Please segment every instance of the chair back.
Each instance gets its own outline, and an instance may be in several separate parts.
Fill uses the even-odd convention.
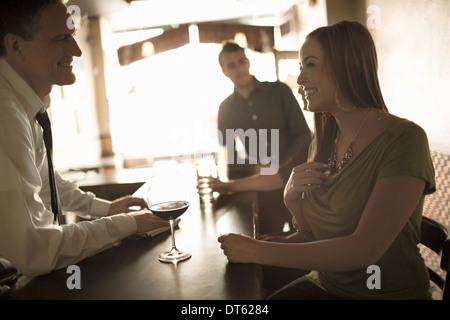
[[[422,220],[421,229],[421,244],[425,246],[437,254],[440,258],[439,266],[445,275],[444,277],[439,274],[429,266],[427,266],[431,281],[442,290],[442,300],[450,300],[450,281],[448,272],[450,259],[450,235],[449,228],[438,222],[428,217],[424,216]]]

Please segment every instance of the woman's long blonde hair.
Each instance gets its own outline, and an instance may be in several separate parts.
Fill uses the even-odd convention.
[[[350,103],[357,108],[364,109],[373,108],[388,111],[380,89],[377,71],[378,63],[374,42],[368,30],[358,22],[342,21],[332,25],[319,28],[311,32],[306,39],[313,38],[319,41],[324,51],[326,63],[332,77],[339,89],[339,93],[349,99]],[[337,122],[333,116],[324,116],[320,113],[314,113],[315,136],[310,160],[315,161],[326,162],[331,153],[338,130]]]

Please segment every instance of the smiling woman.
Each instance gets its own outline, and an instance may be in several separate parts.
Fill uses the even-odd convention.
[[[417,124],[387,112],[378,83],[375,47],[370,34],[364,26],[356,22],[344,21],[311,31],[300,49],[301,72],[297,82],[307,94],[308,109],[315,112],[315,135],[310,161],[294,168],[284,191],[284,201],[299,228],[297,233],[280,242],[262,241],[235,234],[223,235],[218,239],[225,254],[231,262],[254,263],[314,271],[276,292],[271,298],[276,299],[429,299],[429,283],[428,274],[418,248],[424,197],[436,190],[433,167],[426,134]],[[367,267],[373,265],[381,272],[382,285],[376,291],[368,282]],[[339,93],[339,104],[335,98],[336,89]]]

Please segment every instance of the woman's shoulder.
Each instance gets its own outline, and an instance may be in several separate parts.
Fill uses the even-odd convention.
[[[392,121],[380,137],[379,142],[383,145],[386,150],[396,150],[395,152],[405,153],[407,149],[416,150],[419,148],[429,148],[429,144],[427,134],[423,128],[415,122],[408,119],[394,116],[392,117]]]
[[[428,145],[428,138],[426,132],[417,124],[409,119],[398,117],[398,116],[386,113],[381,116],[381,120],[375,120],[377,125],[372,126],[374,133],[374,137],[370,144],[376,148],[380,147],[386,150],[393,148],[397,150],[403,150],[404,148],[408,148],[415,145]]]
[[[389,122],[386,131],[387,132],[391,134],[395,135],[414,134],[423,135],[427,136],[424,130],[421,126],[414,122],[408,119],[399,117],[394,115],[390,115],[388,120]]]

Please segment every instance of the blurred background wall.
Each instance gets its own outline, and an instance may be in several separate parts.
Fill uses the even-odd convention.
[[[219,103],[233,90],[232,84],[221,72],[216,56],[220,50],[220,43],[201,43],[190,33],[190,43],[126,65],[119,65],[118,48],[137,42],[132,36],[133,32],[117,32],[117,11],[123,11],[120,6],[116,8],[112,4],[130,6],[123,1],[72,0],[68,3],[79,5],[83,16],[77,38],[83,53],[82,59],[75,59],[74,68],[78,80],[75,85],[61,88],[55,87],[52,93],[53,103],[52,113],[55,127],[55,156],[60,169],[110,165],[114,157],[120,162],[144,164],[159,156],[173,156],[173,150],[186,148],[183,153],[195,152],[202,148],[214,149],[216,116]],[[374,38],[378,53],[380,82],[388,108],[393,114],[410,119],[423,127],[428,135],[431,149],[449,155],[450,151],[450,68],[448,54],[450,50],[450,0],[310,0],[268,1],[277,9],[287,2],[291,5],[285,12],[270,20],[273,28],[274,47],[268,53],[248,49],[253,73],[262,81],[280,80],[289,84],[295,94],[297,90],[296,79],[298,75],[298,51],[306,35],[315,28],[345,19],[358,21],[367,26]],[[173,1],[152,1],[160,4],[160,12],[150,12],[145,17],[149,23],[153,20],[164,21],[165,14],[178,7],[170,8],[169,3],[190,3]],[[97,3],[110,3],[104,15],[100,15],[94,10]],[[203,16],[212,17],[217,13],[211,8],[203,8]],[[198,25],[198,9],[188,25]],[[305,111],[305,116],[312,129],[312,115]],[[189,21],[190,15],[186,13],[182,19]],[[248,0],[237,2],[262,3]],[[256,19],[248,24],[257,25]],[[171,25],[171,29],[177,29],[178,25]]]

